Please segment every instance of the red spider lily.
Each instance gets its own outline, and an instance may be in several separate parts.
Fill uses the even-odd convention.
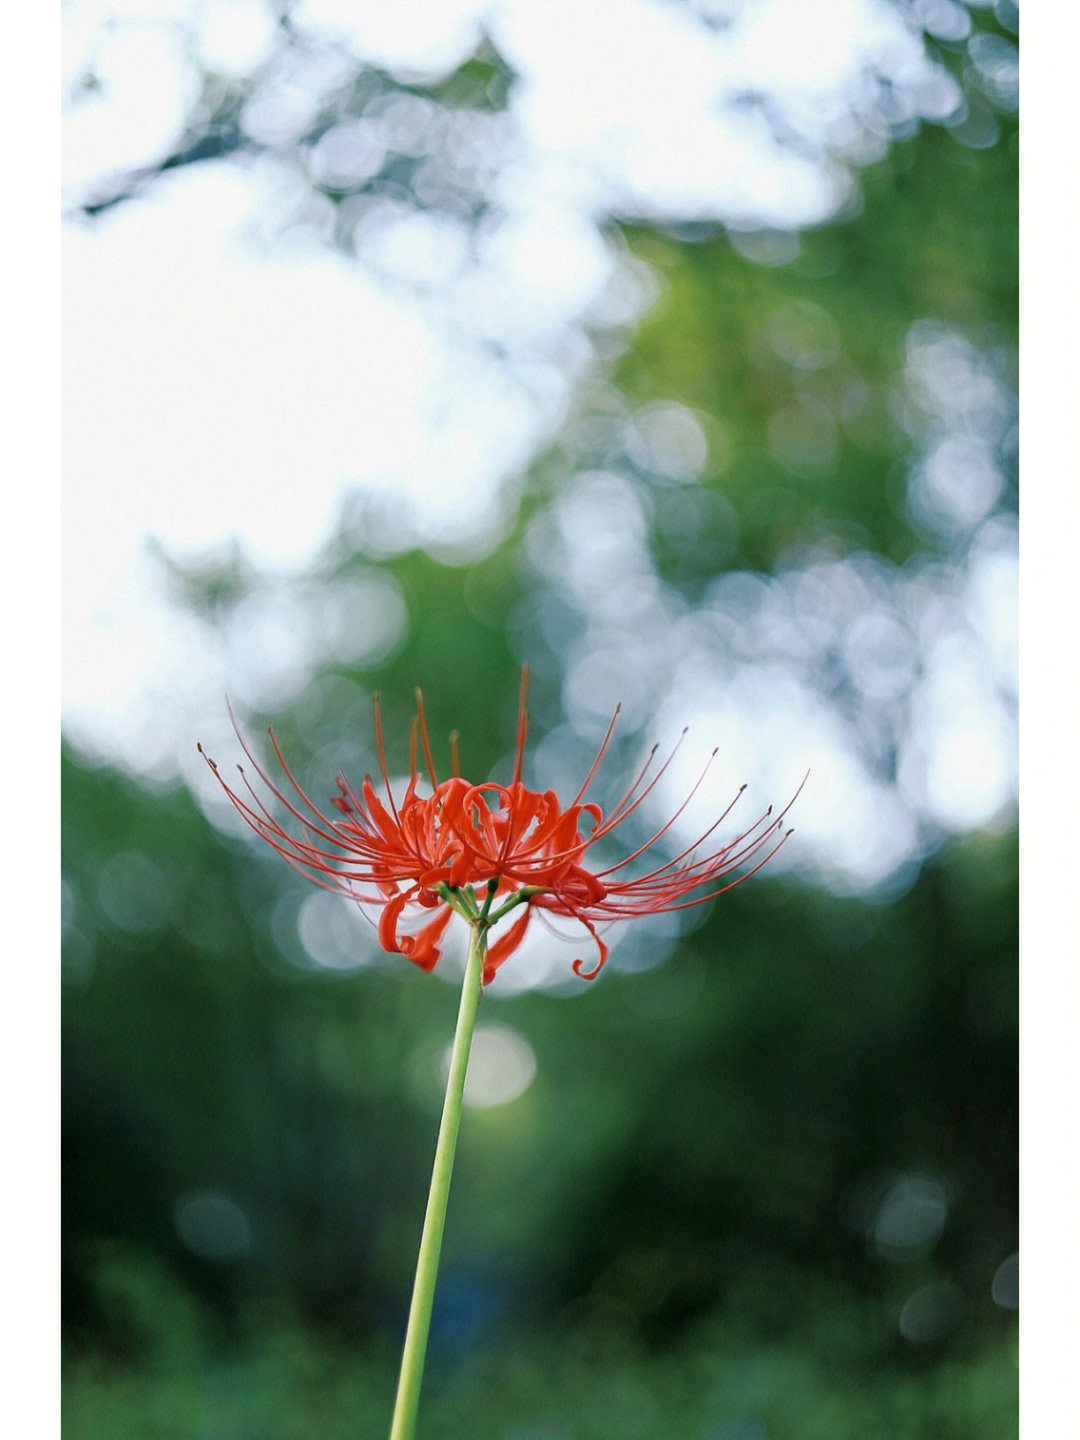
[[[791,832],[782,833],[783,813],[773,818],[771,806],[737,837],[715,848],[706,846],[745,788],[696,842],[646,872],[627,877],[624,870],[647,853],[672,827],[700,785],[704,772],[674,815],[621,861],[597,871],[586,867],[586,852],[624,822],[652,792],[677,750],[649,777],[658,746],[654,746],[624,794],[606,816],[598,805],[584,800],[611,740],[619,712],[615,712],[595,758],[573,800],[564,808],[554,791],[531,791],[520,781],[528,722],[528,668],[522,678],[514,771],[509,785],[469,783],[459,775],[456,735],[451,741],[454,776],[440,783],[435,773],[421,693],[417,690],[417,716],[411,725],[410,778],[402,799],[395,801],[387,767],[378,699],[374,702],[376,739],[386,805],[367,774],[358,793],[343,775],[331,802],[342,818],[330,818],[308,798],[289,768],[271,728],[269,740],[292,793],[284,791],[267,775],[237,729],[241,745],[262,782],[298,825],[294,834],[276,819],[239,766],[246,796],[231,789],[212,760],[204,756],[241,818],[295,868],[321,887],[382,908],[377,932],[384,951],[403,954],[426,972],[440,959],[439,942],[454,910],[485,931],[519,905],[522,915],[487,949],[483,981],[486,985],[523,940],[535,910],[580,921],[594,941],[599,956],[589,970],[576,958],[572,970],[583,979],[596,978],[609,953],[597,927],[617,919],[683,909],[712,899],[746,879],[768,861]],[[415,935],[398,934],[399,920],[415,908],[433,915]],[[419,733],[433,794],[418,795],[417,738]],[[752,867],[718,887],[719,877],[753,860]],[[583,816],[591,826],[582,834]]]

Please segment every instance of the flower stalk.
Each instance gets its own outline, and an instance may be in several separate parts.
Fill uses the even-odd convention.
[[[529,668],[522,673],[514,766],[508,786],[490,780],[474,785],[461,775],[456,731],[450,740],[452,777],[440,782],[436,773],[421,691],[416,691],[417,715],[410,728],[408,784],[395,796],[387,761],[378,698],[374,699],[375,739],[385,803],[368,773],[358,791],[341,773],[327,814],[299,786],[270,728],[269,739],[286,784],[271,778],[237,729],[239,741],[261,787],[238,765],[240,784],[229,785],[210,756],[204,757],[232,805],[255,834],[316,885],[378,910],[378,941],[385,952],[400,954],[428,973],[439,963],[441,938],[455,912],[469,925],[470,940],[389,1440],[413,1440],[471,1043],[481,991],[522,944],[534,914],[576,920],[596,947],[594,964],[575,959],[571,968],[581,979],[594,980],[605,963],[609,949],[600,932],[613,922],[680,910],[709,902],[750,877],[772,857],[792,832],[783,828],[788,805],[775,816],[771,806],[723,842],[717,834],[747,786],[695,840],[680,847],[666,839],[704,781],[710,760],[681,805],[619,860],[597,867],[589,852],[645,805],[676,755],[678,744],[654,770],[655,744],[618,800],[606,811],[585,796],[597,775],[619,718],[617,708],[579,789],[566,805],[553,790],[531,790],[522,779],[528,720]],[[489,932],[516,910],[515,919],[489,944]],[[418,773],[418,753],[422,753],[431,787]],[[279,820],[272,801],[292,819]],[[673,852],[660,859],[654,846]]]
[[[415,1428],[451,1179],[462,1110],[464,1085],[485,966],[487,924],[482,912],[470,924],[470,941],[446,1088],[421,1239],[389,1440],[413,1440]],[[494,893],[493,887],[484,908],[486,912]]]

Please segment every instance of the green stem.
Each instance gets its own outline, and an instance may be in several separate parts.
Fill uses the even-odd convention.
[[[513,909],[521,904],[527,903],[533,896],[544,893],[545,886],[524,886],[510,896],[502,906],[490,915],[482,914],[481,918],[485,918],[489,926],[495,924]]]
[[[451,1178],[461,1114],[464,1085],[479,999],[486,949],[486,926],[470,926],[470,943],[451,1057],[450,1066],[415,1277],[389,1440],[413,1440]]]

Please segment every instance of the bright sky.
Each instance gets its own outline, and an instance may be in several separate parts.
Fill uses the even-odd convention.
[[[257,0],[76,0],[64,8],[65,200],[75,206],[117,174],[151,164],[175,144],[199,93],[201,68],[262,77],[241,123],[284,157],[187,165],[89,224],[72,218],[64,226],[64,724],[78,742],[143,774],[204,780],[191,762],[191,736],[220,734],[224,691],[251,705],[298,693],[321,655],[375,658],[408,621],[394,586],[374,571],[329,619],[317,617],[291,583],[333,532],[347,496],[357,489],[403,507],[402,545],[414,536],[484,552],[514,502],[504,488],[555,432],[578,381],[596,360],[581,321],[589,313],[624,325],[649,301],[649,287],[608,244],[597,225],[607,211],[790,231],[837,213],[851,197],[850,173],[818,146],[865,158],[881,140],[856,124],[870,65],[889,77],[899,110],[941,119],[959,98],[895,7],[872,0],[732,0],[729,27],[700,24],[711,7],[658,0],[505,0],[501,2],[301,0],[291,22],[328,42],[282,68],[270,8]],[[1012,804],[1016,726],[999,675],[1014,672],[1015,576],[1008,535],[956,579],[955,623],[934,627],[917,714],[922,739],[899,791],[869,773],[856,736],[775,656],[756,652],[716,695],[675,675],[661,721],[723,730],[735,757],[755,771],[754,744],[775,758],[795,732],[791,763],[763,777],[783,789],[809,736],[821,789],[800,801],[800,824],[825,870],[858,885],[882,880],[916,848],[919,813],[956,828],[995,822]],[[366,64],[426,77],[453,71],[485,30],[517,73],[507,126],[470,139],[503,218],[475,244],[454,220],[387,204],[356,262],[321,243],[317,221],[281,234],[279,220],[311,199],[288,159],[288,145],[324,96]],[[172,603],[149,542],[184,560],[219,553],[235,543],[269,577],[266,598],[225,633],[213,631]],[[978,524],[996,500],[1000,481],[960,420],[941,414],[916,488],[931,525]],[[319,163],[363,165],[380,136],[354,129]],[[672,413],[652,441],[693,448],[693,421]],[[914,620],[895,621],[900,579],[882,600],[882,624],[915,634]],[[939,31],[964,26],[963,6],[931,4]],[[772,127],[800,134],[799,148],[776,144]],[[927,340],[953,357],[961,339]],[[676,696],[694,712],[673,722]],[[79,87],[91,68],[101,88]]]

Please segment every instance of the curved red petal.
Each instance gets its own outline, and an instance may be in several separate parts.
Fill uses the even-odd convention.
[[[402,948],[398,941],[396,930],[404,906],[412,896],[413,891],[407,891],[398,894],[388,901],[383,910],[379,920],[378,931],[380,946],[388,953],[401,953]]]
[[[414,937],[402,936],[399,941],[401,953],[425,972],[429,972],[434,969],[441,955],[438,943],[453,913],[450,906],[446,905],[441,912]]]
[[[490,947],[487,953],[485,966],[482,979],[485,985],[491,981],[501,965],[522,943],[532,914],[527,905],[524,914],[513,924],[511,928]]]
[[[598,949],[598,960],[591,970],[586,971],[580,958],[576,958],[571,965],[574,973],[584,980],[591,980],[596,978],[608,958],[609,950],[591,923],[584,915],[578,914],[576,918],[587,928]]]

